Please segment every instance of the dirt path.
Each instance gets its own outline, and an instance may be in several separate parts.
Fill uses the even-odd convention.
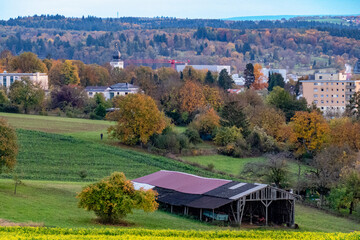
[[[24,226],[37,227],[41,227],[45,225],[42,223],[26,222],[28,223],[17,223],[9,221],[4,219],[0,219],[0,226]]]

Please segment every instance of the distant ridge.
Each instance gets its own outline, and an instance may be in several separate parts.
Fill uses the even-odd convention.
[[[251,21],[270,20],[278,20],[285,19],[287,20],[291,18],[298,17],[319,17],[328,16],[332,17],[339,16],[359,16],[360,14],[342,14],[340,15],[273,15],[255,16],[247,16],[239,17],[223,18],[220,20],[239,21]]]

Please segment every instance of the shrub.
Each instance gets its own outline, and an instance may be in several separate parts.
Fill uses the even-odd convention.
[[[184,133],[184,135],[188,137],[189,142],[195,145],[203,142],[202,141],[202,140],[197,130],[196,130],[192,128],[187,128],[187,129]]]
[[[263,129],[259,128],[260,127],[255,126],[251,133],[247,136],[246,140],[249,145],[254,153],[256,153],[277,152],[279,149],[276,140],[272,137],[266,134]]]
[[[205,140],[209,140],[213,138],[215,129],[219,127],[220,127],[220,118],[212,107],[206,111],[196,116],[194,120],[189,126],[195,129],[199,132],[201,138]]]
[[[230,143],[234,142],[238,139],[243,137],[241,133],[241,129],[234,126],[232,127],[221,127],[217,129],[215,138],[214,139],[215,144],[222,146],[225,146],[229,144]]]

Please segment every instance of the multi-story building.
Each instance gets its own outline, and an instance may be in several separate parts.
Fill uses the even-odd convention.
[[[38,73],[40,72],[34,73],[7,73],[6,71],[2,73],[0,73],[0,87],[3,87],[8,88],[16,81],[20,80],[24,78],[28,78],[29,80],[39,84],[44,90],[48,90],[48,75],[45,73]]]
[[[307,101],[309,105],[313,103],[324,112],[329,111],[334,111],[343,112],[352,97],[354,93],[360,91],[360,80],[352,80],[348,78],[346,74],[338,73],[334,74],[328,73],[319,73],[312,76],[311,75],[309,80],[304,80],[300,81],[302,85],[302,92],[303,96]]]

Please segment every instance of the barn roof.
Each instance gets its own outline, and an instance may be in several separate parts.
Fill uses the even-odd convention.
[[[152,174],[142,177],[133,180],[133,182],[139,183],[143,183],[158,187],[169,189],[184,193],[195,194],[203,194],[210,191],[223,185],[232,182],[229,180],[211,178],[207,178],[185,173],[172,171],[161,170]]]
[[[231,182],[226,184],[219,187],[208,192],[204,193],[204,195],[223,198],[232,199],[237,199],[256,191],[266,187],[268,185],[264,184],[260,184],[244,183],[233,181]]]

